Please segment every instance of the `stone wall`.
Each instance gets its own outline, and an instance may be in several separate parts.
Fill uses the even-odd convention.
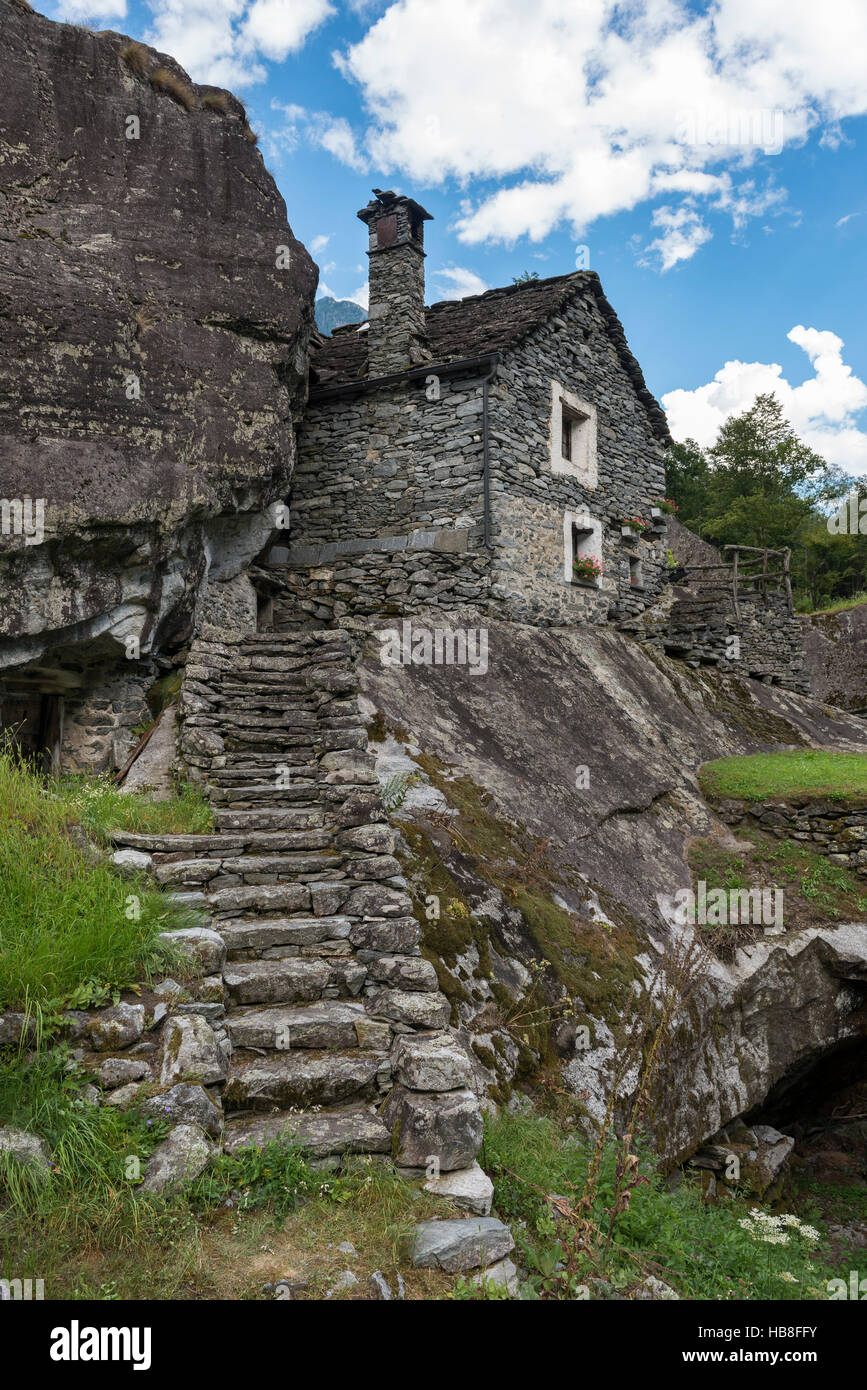
[[[152,716],[145,696],[153,683],[154,675],[150,662],[130,662],[127,668],[116,666],[110,669],[97,671],[86,688],[67,694],[64,699],[61,770],[65,772],[102,773],[122,766],[139,739],[133,730],[151,722]]]
[[[666,495],[662,450],[612,339],[610,327],[593,296],[579,296],[505,358],[491,386],[491,463],[493,506],[493,596],[516,619],[545,624],[603,620],[639,612],[654,600],[664,579],[666,547],[663,530],[623,542],[620,523],[634,514],[649,522],[651,502]],[[551,471],[552,380],[596,409],[596,487],[568,474]],[[564,582],[563,516],[566,511],[587,515],[601,524],[601,555],[604,571],[599,588]],[[627,555],[640,559],[643,588],[631,585]]]
[[[833,862],[867,879],[867,805],[801,797],[754,804],[729,797],[718,802],[716,808],[721,819],[728,825],[753,825],[773,833],[776,837],[809,843],[810,847]]]
[[[790,614],[785,593],[771,591],[765,596],[740,593],[736,614],[731,593],[714,585],[726,583],[725,572],[685,570],[684,566],[718,564],[721,552],[669,517],[667,529],[672,556],[680,565],[663,576],[672,583],[664,586],[656,603],[638,618],[628,619],[621,625],[639,639],[694,667],[709,666],[809,694],[811,687],[805,661],[800,620]]]

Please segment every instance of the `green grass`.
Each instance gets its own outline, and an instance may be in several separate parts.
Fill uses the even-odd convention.
[[[126,792],[116,786],[110,778],[67,775],[50,784],[50,790],[55,799],[64,807],[68,822],[80,824],[90,835],[106,844],[111,832],[117,830],[158,834],[183,833],[211,833],[214,823],[211,807],[191,784],[184,784],[174,797],[157,801],[146,793]]]
[[[85,1072],[68,1069],[69,1051],[58,1046],[31,1059],[0,1062],[0,1117],[41,1137],[53,1166],[50,1178],[35,1179],[13,1159],[0,1155],[0,1278],[42,1278],[47,1299],[261,1299],[263,1283],[298,1275],[306,1287],[293,1297],[323,1298],[339,1271],[353,1267],[362,1291],[368,1274],[379,1268],[395,1289],[401,1236],[416,1221],[451,1213],[446,1205],[399,1178],[393,1170],[359,1157],[350,1171],[338,1175],[313,1169],[296,1148],[273,1144],[215,1156],[202,1175],[183,1190],[155,1195],[140,1190],[149,1156],[168,1131],[169,1122],[89,1104],[84,1094]],[[433,1271],[404,1270],[409,1297],[442,1296],[453,1279]],[[336,1248],[347,1239],[357,1248],[357,1260]]]
[[[802,796],[820,797],[834,800],[867,799],[867,754],[840,753],[821,750],[797,750],[783,752],[738,756],[720,759],[703,764],[699,776],[704,794],[716,797],[730,797],[753,801]]]
[[[112,822],[114,798],[99,791],[91,798],[83,782],[54,797],[8,746],[0,749],[0,1008],[31,1011],[42,1024],[59,1009],[108,1002],[109,996],[177,962],[159,935],[162,931],[192,923],[191,913],[177,906],[142,875],[122,879],[106,862],[88,852],[72,828],[77,820],[95,832]],[[151,813],[140,807],[136,815]]]
[[[649,1272],[668,1283],[685,1299],[727,1300],[827,1298],[826,1279],[848,1275],[825,1258],[824,1221],[814,1200],[808,1212],[797,1214],[816,1225],[821,1238],[817,1247],[793,1233],[787,1246],[776,1248],[756,1240],[738,1224],[757,1203],[751,1198],[732,1196],[710,1205],[703,1200],[697,1174],[687,1173],[673,1191],[656,1170],[650,1154],[641,1154],[640,1173],[646,1180],[633,1188],[628,1209],[617,1216],[602,1276],[615,1290],[629,1290]],[[562,1227],[555,1227],[545,1200],[546,1194],[564,1194],[574,1206],[584,1189],[588,1166],[587,1143],[576,1136],[566,1137],[559,1126],[547,1116],[530,1113],[512,1115],[502,1110],[496,1118],[487,1118],[483,1162],[495,1182],[495,1208],[504,1220],[527,1223],[519,1239],[531,1270],[547,1269],[568,1255]],[[592,1208],[594,1219],[605,1230],[614,1193],[615,1155],[613,1144],[606,1151]],[[543,1297],[557,1296],[557,1275],[549,1277]],[[589,1279],[600,1272],[587,1265],[582,1272],[579,1257],[578,1278]],[[785,1271],[798,1282],[792,1283],[782,1277]]]
[[[818,609],[808,610],[806,616],[818,616],[843,611],[867,603],[867,591],[861,591],[849,599],[842,599],[832,602]]]

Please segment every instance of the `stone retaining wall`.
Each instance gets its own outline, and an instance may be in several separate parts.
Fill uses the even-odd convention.
[[[835,863],[867,879],[867,805],[803,798],[752,803],[727,798],[716,804],[716,811],[727,825],[753,825],[771,832],[778,838],[787,838],[803,842]]]

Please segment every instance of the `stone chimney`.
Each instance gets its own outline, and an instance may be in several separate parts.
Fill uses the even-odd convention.
[[[411,198],[374,188],[375,199],[357,214],[369,229],[369,291],[368,376],[375,377],[402,371],[430,360],[431,355],[426,336],[424,310],[424,276],[423,223],[432,216]]]

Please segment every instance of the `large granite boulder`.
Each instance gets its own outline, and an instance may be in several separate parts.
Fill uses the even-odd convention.
[[[801,618],[806,663],[815,697],[844,709],[864,712],[867,708],[867,602],[831,613],[814,613]]]
[[[174,60],[116,34],[50,22],[17,0],[0,0],[2,107],[0,111],[0,307],[6,328],[0,339],[0,497],[44,502],[44,521],[0,537],[0,668],[31,662],[68,673],[85,660],[116,661],[127,674],[140,669],[125,642],[138,638],[141,657],[185,643],[207,587],[214,612],[237,624],[250,619],[251,594],[241,570],[269,539],[296,457],[292,421],[303,402],[317,270],[288,225],[285,204],[257,149],[241,103],[228,93],[194,85]]]

